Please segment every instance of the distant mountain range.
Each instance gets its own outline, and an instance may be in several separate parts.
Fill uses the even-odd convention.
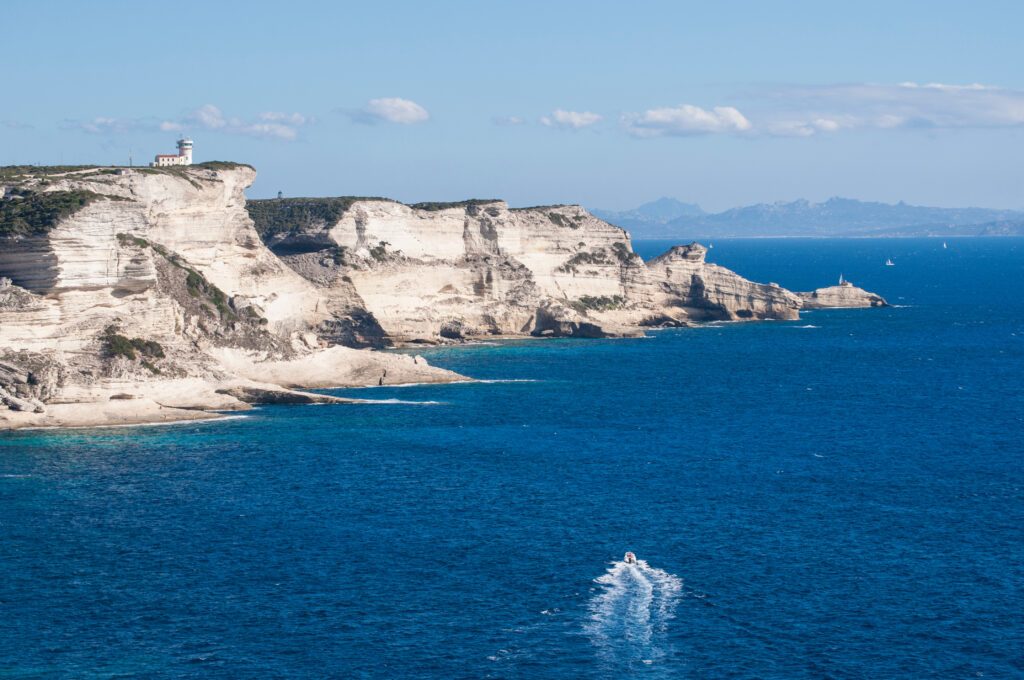
[[[629,230],[638,239],[791,236],[814,237],[876,237],[1024,235],[1024,212],[978,208],[941,208],[909,205],[905,203],[889,204],[842,198],[832,198],[822,203],[812,203],[805,200],[738,207],[718,213],[706,213],[698,205],[669,198],[662,198],[627,211],[590,210],[599,218]]]

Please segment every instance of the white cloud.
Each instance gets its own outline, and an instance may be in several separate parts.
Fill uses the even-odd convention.
[[[96,117],[90,120],[85,121],[67,120],[61,126],[70,129],[77,129],[92,134],[116,134],[123,133],[146,127],[141,119],[121,119],[110,117]]]
[[[221,110],[217,107],[211,104],[207,104],[196,109],[185,118],[208,129],[219,129],[225,127],[227,123]]]
[[[276,123],[255,123],[246,125],[238,129],[239,134],[244,134],[256,137],[273,138],[289,141],[296,140],[298,133],[297,129],[293,126]]]
[[[639,114],[627,114],[623,119],[627,131],[637,137],[679,136],[716,133],[734,133],[786,137],[805,137],[861,129],[948,129],[1024,127],[1024,91],[974,83],[960,84],[903,82],[898,84],[848,84],[788,87],[748,94],[743,109],[751,114],[749,118],[734,107],[717,107],[706,109],[691,105],[651,109]]]
[[[716,133],[735,133],[746,132],[752,129],[752,123],[737,109],[730,106],[719,106],[709,110],[693,105],[686,104],[676,107],[666,107],[647,110],[641,114],[632,114],[625,117],[627,130],[632,134],[639,137],[680,136]]]
[[[271,111],[259,114],[259,119],[263,121],[274,122],[294,126],[301,126],[309,124],[313,122],[312,118],[296,112],[292,113],[276,112]]]
[[[591,126],[601,121],[603,117],[596,113],[584,111],[585,112],[569,111],[561,109],[557,109],[549,116],[544,116],[540,118],[541,124],[550,127],[578,130]]]
[[[516,126],[525,124],[525,118],[518,116],[499,116],[492,119],[493,123],[500,126]]]
[[[161,130],[167,131],[184,132],[189,130],[202,129],[267,139],[277,139],[287,141],[294,141],[298,135],[298,128],[310,123],[311,119],[299,113],[264,112],[258,115],[256,121],[247,120],[237,117],[228,117],[217,107],[211,104],[206,104],[176,120],[162,121]]]
[[[938,83],[918,84],[910,81],[900,83],[899,87],[914,89],[929,89],[949,92],[972,91],[977,91],[998,89],[978,83],[963,85],[954,85]]]
[[[972,83],[967,85],[904,82],[895,85],[875,84],[849,84],[782,88],[770,93],[765,129],[770,134],[786,134],[789,129],[804,130],[808,134],[846,129],[865,129],[936,128],[940,129],[1024,127],[1024,91]],[[820,120],[834,121],[834,126],[815,125]]]
[[[775,136],[808,137],[823,132],[836,132],[844,127],[843,123],[837,120],[829,118],[816,118],[811,120],[784,120],[765,123],[764,130],[767,134]]]
[[[298,137],[298,128],[314,122],[311,118],[299,113],[266,112],[259,114],[255,120],[226,116],[216,105],[206,104],[183,115],[173,119],[97,117],[86,121],[65,120],[63,127],[82,131],[93,134],[117,135],[133,131],[187,133],[191,131],[204,130],[269,139],[292,141]]]
[[[427,121],[430,117],[429,112],[423,107],[414,101],[395,97],[370,99],[365,106],[360,109],[346,111],[352,120],[366,124],[373,124],[384,122],[409,125]]]
[[[32,129],[35,127],[31,124],[19,121],[11,120],[4,120],[0,122],[0,126],[10,129],[19,130]]]

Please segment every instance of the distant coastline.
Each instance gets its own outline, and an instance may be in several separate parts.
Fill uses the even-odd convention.
[[[731,238],[884,238],[1024,236],[1024,211],[977,208],[943,208],[911,205],[904,203],[890,204],[835,197],[819,204],[803,200],[744,206],[716,213],[705,212],[698,205],[663,197],[628,211],[591,210],[593,214],[608,222],[630,230],[635,239],[684,239],[701,240]]]

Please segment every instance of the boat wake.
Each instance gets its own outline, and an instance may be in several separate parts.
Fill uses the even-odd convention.
[[[682,594],[682,579],[663,570],[651,567],[642,559],[631,563],[624,561],[615,561],[605,574],[594,580],[600,587],[588,605],[589,615],[584,630],[602,661],[619,667],[653,663],[667,655],[670,650],[667,633],[669,622],[674,618],[676,605]]]

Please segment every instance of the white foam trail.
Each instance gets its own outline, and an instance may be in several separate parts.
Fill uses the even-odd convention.
[[[541,381],[537,379],[479,379],[471,381],[480,384],[493,384],[516,383],[536,383]]]
[[[535,379],[466,379],[447,383],[429,382],[415,382],[378,385],[346,386],[339,386],[324,388],[331,390],[366,390],[383,388],[401,388],[435,386],[442,387],[448,387],[462,385],[487,384],[514,383],[527,383],[542,382],[541,380]]]
[[[646,561],[638,560],[636,564],[615,561],[605,574],[594,580],[601,588],[588,604],[589,616],[583,628],[603,661],[617,666],[630,665],[640,662],[649,663],[668,654],[667,626],[675,615],[675,609],[682,592],[682,579],[663,570],[651,567]]]
[[[393,383],[381,385],[339,385],[322,388],[328,390],[355,390],[387,388],[399,388],[429,386],[446,386],[456,384],[461,384],[473,382],[468,380],[461,380],[449,383],[427,382],[419,382]]]

